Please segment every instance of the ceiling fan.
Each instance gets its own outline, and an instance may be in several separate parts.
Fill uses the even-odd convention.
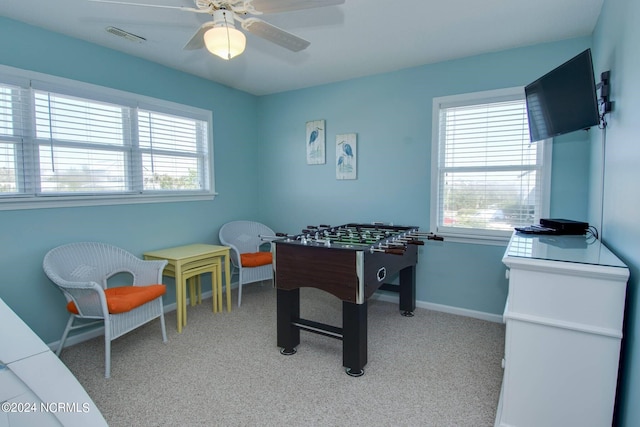
[[[172,6],[136,3],[110,0],[88,0],[93,2],[148,7],[175,9],[188,12],[210,14],[214,19],[202,25],[184,46],[184,50],[192,50],[206,47],[210,52],[227,60],[242,53],[245,47],[246,41],[244,34],[235,28],[235,21],[239,23],[244,30],[294,52],[301,51],[309,46],[310,42],[255,17],[245,17],[249,15],[259,15],[343,4],[345,0],[193,0],[196,7]]]

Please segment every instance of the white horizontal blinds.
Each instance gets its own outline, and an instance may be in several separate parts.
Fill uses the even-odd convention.
[[[31,104],[30,91],[23,81],[17,84],[11,82],[0,83],[0,198],[33,195],[34,191],[34,180],[37,170],[34,164],[34,152],[33,147],[30,143],[32,133],[30,127]]]
[[[525,103],[523,99],[512,100],[441,108],[439,128],[439,186],[438,190],[439,226],[486,230],[513,230],[514,226],[531,224],[539,206],[538,193],[541,162],[541,144],[530,144]]]
[[[81,193],[89,194],[120,193],[133,190],[129,184],[128,159],[131,155],[130,136],[128,132],[131,127],[129,107],[91,100],[46,91],[34,90],[35,139],[38,149],[39,168],[40,174],[38,193],[42,194]]]
[[[23,128],[20,118],[21,116],[20,112],[22,107],[21,96],[21,88],[5,84],[0,84],[0,195],[16,193],[19,191],[19,173],[17,161],[17,153],[19,152],[22,140]]]
[[[200,120],[138,109],[138,124],[139,146],[141,154],[143,185],[145,191],[197,190],[208,190],[209,184],[208,175],[207,122]]]

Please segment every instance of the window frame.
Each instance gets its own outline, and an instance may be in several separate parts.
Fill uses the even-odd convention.
[[[513,230],[490,230],[478,228],[450,227],[439,225],[440,199],[440,113],[443,108],[491,103],[522,99],[525,99],[524,87],[513,87],[501,89],[484,91],[437,97],[433,97],[432,108],[431,175],[430,204],[430,231],[446,238],[448,241],[503,246],[508,242]],[[548,217],[550,208],[551,188],[552,153],[551,138],[531,144],[539,144],[538,148],[542,151],[539,182],[542,191],[540,196],[539,207],[536,217]]]
[[[37,91],[46,91],[93,101],[110,103],[131,109],[131,115],[136,116],[139,109],[203,122],[206,126],[205,157],[206,165],[202,165],[202,180],[204,189],[194,190],[157,191],[147,190],[141,192],[133,191],[129,188],[121,192],[106,192],[102,194],[91,193],[77,194],[62,193],[52,194],[31,194],[17,193],[0,197],[0,210],[13,210],[66,207],[175,202],[213,200],[217,194],[215,190],[214,170],[213,113],[209,110],[110,88],[16,68],[0,65],[0,83],[21,87],[22,93]],[[30,139],[31,149],[37,150],[39,145],[34,133],[34,105],[31,97],[24,138]],[[27,179],[39,179],[40,165],[31,165],[33,171],[27,176],[20,172],[16,178],[20,181]],[[129,159],[126,164],[127,169],[137,171],[141,160]],[[137,118],[133,118],[130,131],[137,132]],[[124,176],[125,180],[131,180],[131,176]],[[143,179],[142,175],[134,179]],[[136,147],[139,152],[143,151]]]

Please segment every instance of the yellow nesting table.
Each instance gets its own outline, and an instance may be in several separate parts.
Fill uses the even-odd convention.
[[[214,310],[222,311],[222,263],[224,259],[224,267],[226,287],[227,311],[231,310],[229,247],[205,244],[193,244],[183,246],[168,248],[144,253],[144,258],[148,260],[167,260],[168,262],[163,274],[175,278],[176,286],[177,331],[180,333],[187,322],[186,299],[186,288],[187,282],[190,278],[197,277],[201,273],[212,272],[212,287]],[[191,297],[194,303],[194,293]]]

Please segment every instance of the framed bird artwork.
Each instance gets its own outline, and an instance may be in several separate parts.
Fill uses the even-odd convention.
[[[342,180],[357,179],[357,133],[350,133],[348,134],[340,134],[336,135],[336,179]]]
[[[325,151],[325,120],[316,120],[314,121],[310,121],[306,123],[306,142],[307,164],[326,164]]]

